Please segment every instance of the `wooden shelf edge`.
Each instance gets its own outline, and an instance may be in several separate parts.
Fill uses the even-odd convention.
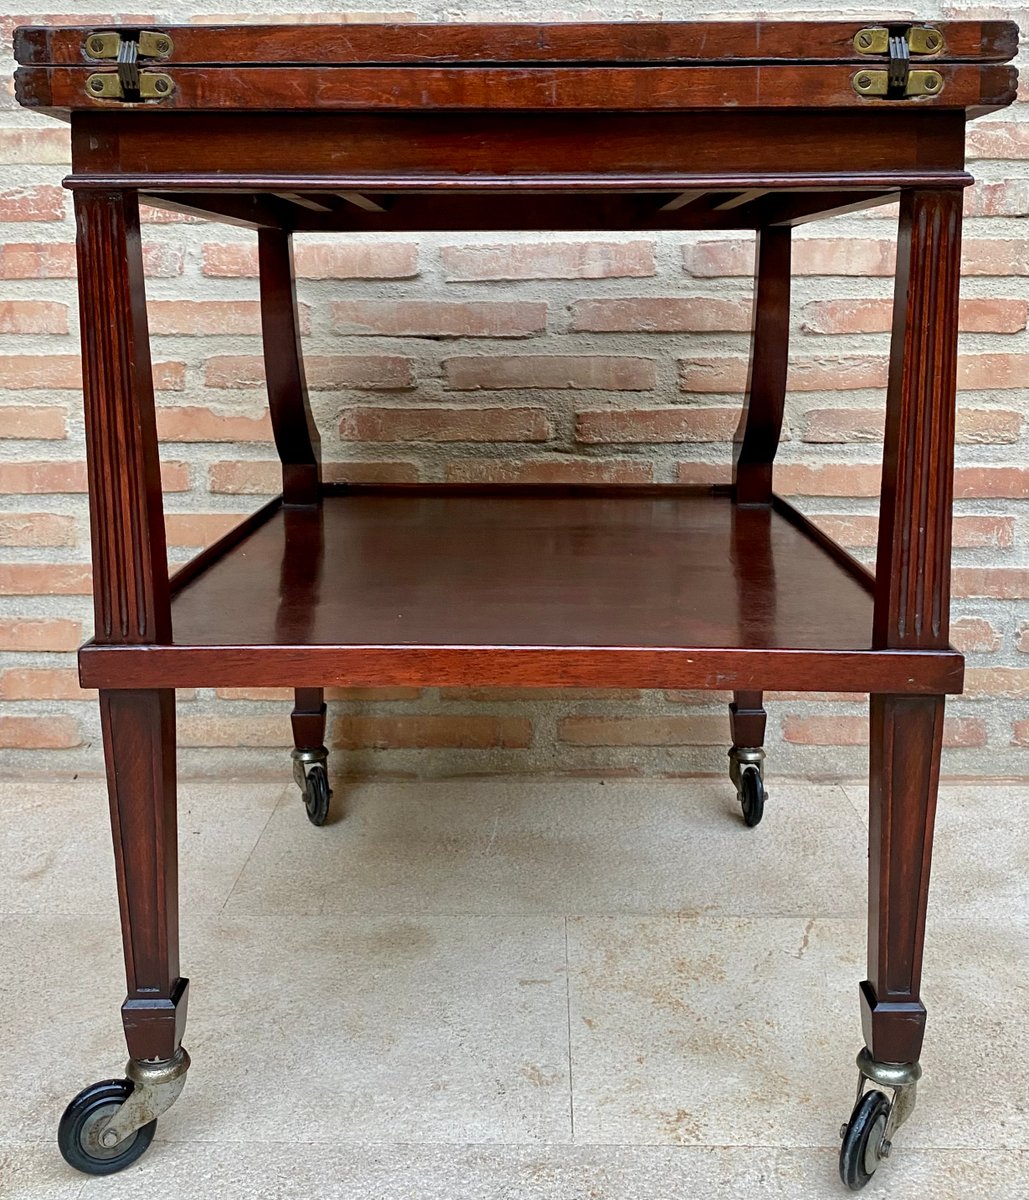
[[[431,686],[595,687],[660,689],[824,691],[830,684],[833,691],[904,694],[958,694],[963,687],[964,656],[951,649],[928,651],[820,650],[713,648],[632,648],[628,647],[263,645],[259,646],[106,646],[89,642],[79,652],[80,682],[86,688],[125,689],[204,687]]]

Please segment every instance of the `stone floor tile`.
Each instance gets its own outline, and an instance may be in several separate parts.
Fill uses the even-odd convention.
[[[233,892],[228,908],[235,912],[455,912],[500,913],[723,912],[748,915],[820,913],[847,916],[863,915],[865,903],[865,835],[841,789],[790,783],[773,784],[764,822],[752,831],[743,825],[729,781],[568,781],[480,779],[425,783],[358,783],[347,790],[345,818],[320,830],[309,827],[299,804],[284,802],[271,820]]]
[[[0,912],[67,914],[116,912],[117,901],[106,788],[102,779],[92,779],[54,784],[12,779],[0,781],[0,799],[6,819],[0,824],[0,862],[11,865],[0,873]],[[206,912],[220,909],[284,791],[283,783],[226,779],[222,781],[183,781],[179,787],[179,824],[183,894]]]
[[[827,1149],[776,1149],[749,1147],[523,1147],[450,1145],[428,1146],[394,1145],[354,1146],[302,1141],[222,1144],[157,1141],[141,1162],[122,1174],[99,1181],[85,1180],[84,1197],[102,1186],[105,1200],[138,1200],[139,1195],[156,1194],[164,1200],[302,1200],[764,1200],[840,1200],[847,1195],[836,1174],[836,1153]],[[903,1150],[881,1168],[868,1194],[903,1200],[1020,1200],[1029,1194],[1029,1154],[1011,1152]],[[71,1199],[78,1194],[57,1189],[69,1182],[67,1168],[51,1159],[47,1164],[36,1162],[24,1182],[50,1182],[53,1191],[16,1190],[9,1200]]]

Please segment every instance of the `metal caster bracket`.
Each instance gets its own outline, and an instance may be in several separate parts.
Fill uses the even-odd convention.
[[[923,1073],[919,1063],[907,1064],[884,1063],[874,1060],[867,1048],[862,1048],[857,1057],[859,1073],[856,1102],[869,1090],[884,1090],[893,1095],[878,1154],[881,1159],[889,1158],[892,1147],[892,1136],[907,1121],[914,1109],[917,1095],[917,1083]]]
[[[755,769],[763,781],[763,764],[766,756],[763,748],[758,747],[754,748],[732,746],[728,751],[729,761],[729,777],[738,790],[741,785],[741,775],[746,768]]]
[[[307,772],[310,767],[319,764],[326,767],[328,756],[328,749],[323,746],[318,748],[294,749],[291,753],[293,765],[293,776],[297,785],[302,791],[306,789],[307,783]]]
[[[191,1058],[181,1046],[172,1059],[153,1062],[129,1060],[126,1069],[126,1076],[134,1085],[130,1095],[109,1120],[96,1124],[95,1136],[99,1146],[106,1150],[112,1149],[129,1137],[138,1129],[154,1120],[168,1110],[175,1102],[183,1089]]]

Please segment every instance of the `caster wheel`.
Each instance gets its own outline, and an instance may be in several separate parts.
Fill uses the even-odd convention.
[[[106,1080],[86,1088],[71,1101],[60,1121],[58,1132],[58,1146],[66,1162],[75,1169],[90,1175],[107,1175],[121,1171],[140,1158],[151,1144],[157,1125],[156,1119],[138,1129],[128,1139],[109,1149],[102,1147],[96,1134],[98,1123],[114,1115],[131,1093],[134,1085],[128,1080]]]
[[[327,818],[332,791],[329,786],[325,766],[316,763],[307,771],[304,793],[305,806],[309,820],[316,826],[323,826]]]
[[[839,1172],[842,1181],[850,1190],[859,1191],[867,1185],[884,1156],[882,1152],[890,1109],[890,1102],[882,1092],[872,1090],[865,1093],[856,1104],[849,1121],[842,1131],[843,1139],[839,1161]]]
[[[758,771],[753,769],[742,771],[738,793],[745,823],[749,827],[756,827],[762,819],[766,794],[762,779]]]

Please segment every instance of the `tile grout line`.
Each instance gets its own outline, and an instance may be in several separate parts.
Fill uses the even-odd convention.
[[[568,927],[568,918],[566,914],[563,918],[564,934],[566,991],[567,1041],[569,1089],[569,1109],[571,1144],[575,1145],[574,1100],[574,1092],[572,1068],[572,1039],[571,1016],[570,983],[570,965]]]
[[[228,891],[222,904],[218,910],[219,915],[223,914],[241,878],[274,817],[289,791],[289,785],[283,788],[265,823],[261,828],[254,841],[247,856]]]

